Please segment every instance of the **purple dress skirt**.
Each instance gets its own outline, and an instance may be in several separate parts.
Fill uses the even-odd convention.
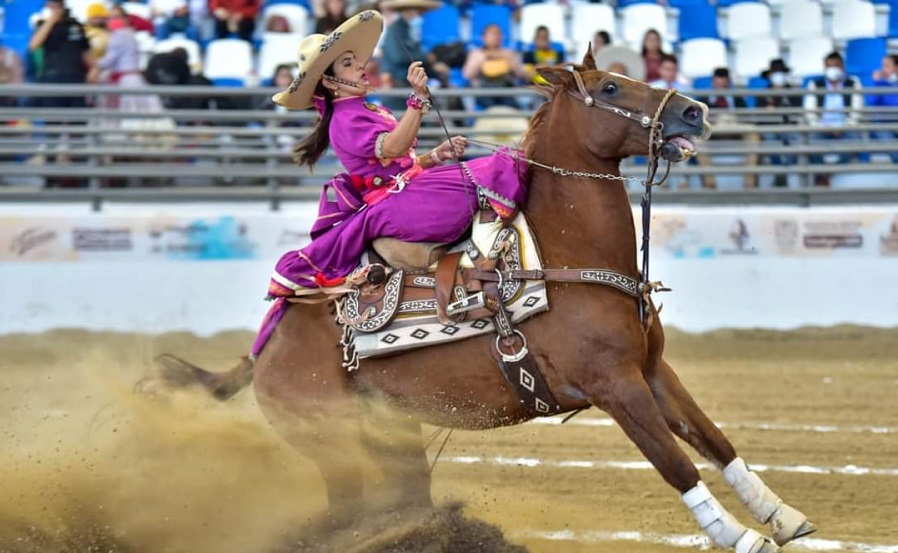
[[[504,152],[462,163],[423,169],[417,164],[414,149],[399,158],[385,159],[381,152],[383,139],[399,125],[392,113],[359,97],[335,100],[330,129],[331,146],[347,172],[336,176],[325,185],[320,200],[318,217],[311,231],[312,241],[302,249],[286,252],[278,262],[269,284],[269,296],[276,299],[264,320],[251,353],[258,356],[285,311],[285,299],[304,289],[337,285],[358,266],[365,249],[375,238],[388,237],[410,242],[453,242],[469,228],[481,202],[488,203],[502,218],[511,219],[526,198],[525,165]]]

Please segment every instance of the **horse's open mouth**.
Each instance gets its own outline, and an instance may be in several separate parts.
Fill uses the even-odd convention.
[[[677,135],[669,138],[662,144],[660,151],[660,156],[664,159],[671,162],[680,162],[688,159],[696,154],[696,148],[694,142],[681,135]]]

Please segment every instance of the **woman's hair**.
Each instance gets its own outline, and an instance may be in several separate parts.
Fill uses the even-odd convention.
[[[647,48],[646,46],[647,40],[650,35],[654,35],[658,40],[658,50],[659,54],[664,54],[663,45],[660,33],[655,29],[648,29],[645,33],[643,38],[641,51],[641,55],[645,57],[647,53]]]
[[[331,91],[324,87],[322,79],[316,86],[314,94],[323,97],[325,102],[325,109],[314,130],[294,148],[294,160],[299,166],[309,165],[310,171],[328,148],[330,143],[329,134],[329,128],[333,114],[333,101]],[[324,75],[333,76],[333,70],[331,66],[325,70]]]

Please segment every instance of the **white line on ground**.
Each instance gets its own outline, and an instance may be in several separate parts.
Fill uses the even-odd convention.
[[[654,470],[653,466],[647,461],[599,461],[577,460],[546,460],[529,457],[504,457],[455,456],[440,458],[440,462],[446,462],[460,464],[488,464],[506,466],[569,468],[634,470]],[[777,472],[819,474],[864,475],[898,476],[898,468],[882,468],[860,467],[855,465],[835,466],[787,465],[772,465],[751,463],[750,468],[757,472]],[[709,463],[699,463],[695,465],[701,470],[707,470],[715,468]]]
[[[576,532],[568,530],[562,531],[525,531],[513,534],[514,538],[532,538],[554,541],[570,541],[584,543],[590,543],[616,541],[623,541],[644,542],[667,545],[676,547],[710,549],[709,541],[705,536],[697,534],[663,534],[636,532],[604,532],[596,531]],[[848,542],[807,537],[790,543],[789,548],[823,552],[832,551],[841,551],[871,553],[898,553],[898,545],[885,545]]]
[[[829,433],[854,433],[893,434],[898,433],[898,427],[878,426],[848,426],[826,425],[806,425],[771,423],[726,423],[716,422],[717,426],[722,429],[743,429],[769,431],[783,431]],[[564,426],[610,427],[615,425],[614,421],[609,418],[583,417],[575,417],[568,421]],[[550,417],[548,418],[538,418],[531,421],[532,424],[553,425],[561,425],[562,417]]]

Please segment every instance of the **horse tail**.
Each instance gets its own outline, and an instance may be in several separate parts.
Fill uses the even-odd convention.
[[[205,389],[211,396],[218,400],[223,401],[232,397],[253,381],[253,361],[244,356],[236,366],[226,372],[213,372],[205,370],[175,356],[168,354],[163,354],[155,359],[159,367],[159,373],[163,383],[172,388],[183,388],[198,385]]]

